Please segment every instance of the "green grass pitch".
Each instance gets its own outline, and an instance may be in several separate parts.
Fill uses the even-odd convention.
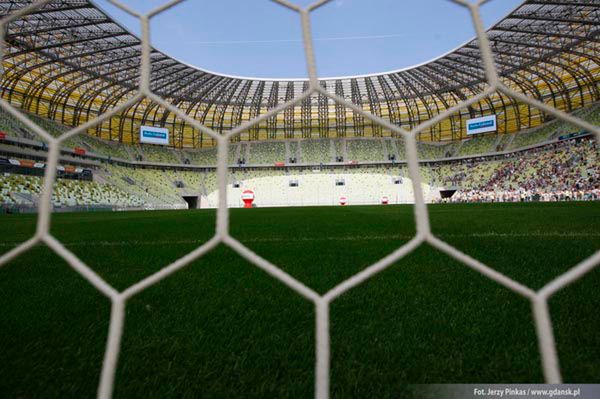
[[[116,398],[309,398],[313,396],[314,349],[314,306],[225,247],[219,248],[129,301],[115,390]],[[412,383],[480,383],[543,382],[530,304],[524,299],[428,246],[423,246],[396,264],[338,299],[331,305],[331,386],[333,398],[390,398],[414,396]],[[0,398],[87,398],[95,396],[109,321],[110,302],[48,249],[40,246],[0,268]],[[415,234],[412,206],[231,209],[231,234],[242,242],[321,294],[399,247]],[[550,204],[430,205],[431,228],[439,237],[508,276],[536,290],[600,248],[600,203],[564,203]],[[122,290],[199,246],[214,234],[215,211],[55,214],[51,232],[114,287]],[[599,268],[551,298],[550,306],[564,381],[600,384],[600,272]],[[36,215],[1,215],[2,254],[33,235]]]

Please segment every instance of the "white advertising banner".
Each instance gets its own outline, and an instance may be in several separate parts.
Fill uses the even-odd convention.
[[[477,134],[482,133],[489,132],[493,132],[497,130],[497,119],[496,115],[487,116],[468,120],[466,122],[467,131],[467,135]]]
[[[152,127],[146,126],[140,126],[140,142],[143,143],[165,145],[169,145],[169,130],[165,128]]]

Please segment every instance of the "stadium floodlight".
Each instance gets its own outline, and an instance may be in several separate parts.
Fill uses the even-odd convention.
[[[450,116],[458,110],[478,101],[495,91],[499,91],[522,102],[538,108],[562,120],[593,132],[600,141],[599,128],[509,88],[500,83],[494,62],[493,53],[480,14],[480,6],[488,1],[448,0],[470,10],[489,87],[481,93],[450,108],[417,126],[409,132],[323,89],[319,85],[310,26],[310,13],[329,2],[329,0],[318,1],[304,9],[287,0],[272,0],[278,4],[300,14],[304,46],[310,85],[309,89],[299,97],[281,105],[225,134],[220,134],[201,124],[177,107],[151,91],[149,83],[151,67],[150,20],[164,11],[180,4],[182,0],[169,1],[144,16],[116,0],[108,0],[114,5],[140,20],[142,28],[142,52],[138,92],[127,101],[103,113],[97,118],[75,128],[58,138],[53,137],[33,123],[4,100],[0,100],[0,106],[16,117],[49,143],[44,187],[38,210],[38,229],[33,237],[0,257],[0,267],[40,243],[44,243],[98,290],[111,300],[112,305],[108,336],[98,390],[98,399],[108,399],[112,396],[125,319],[125,309],[127,300],[166,278],[204,255],[220,244],[225,244],[245,259],[311,302],[315,305],[316,329],[315,398],[323,399],[329,398],[330,366],[330,304],[341,296],[392,265],[426,242],[430,245],[488,278],[530,301],[537,333],[545,381],[549,383],[561,383],[561,375],[548,305],[549,297],[585,275],[600,264],[600,250],[539,290],[535,291],[502,274],[437,238],[431,231],[428,212],[423,195],[419,170],[416,137],[418,133]],[[319,92],[339,104],[349,108],[375,123],[389,129],[405,139],[409,173],[412,180],[415,197],[414,215],[417,228],[416,234],[408,243],[321,295],[243,245],[230,234],[226,193],[228,147],[230,138],[247,130],[264,120],[299,103],[315,92]],[[215,236],[204,244],[150,276],[120,292],[107,283],[50,234],[51,197],[56,175],[60,143],[99,124],[129,107],[144,97],[152,100],[178,116],[195,128],[215,138],[218,149],[217,177],[219,184],[219,198]],[[0,33],[7,23],[47,4],[49,0],[29,4],[0,21]]]

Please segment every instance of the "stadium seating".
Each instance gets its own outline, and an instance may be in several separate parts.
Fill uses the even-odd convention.
[[[290,141],[289,144],[289,155],[291,158],[295,158],[298,163],[300,160],[299,156],[298,151],[299,146],[298,141]],[[288,161],[287,159],[286,162]]]
[[[113,142],[104,140],[88,135],[83,134],[79,136],[81,143],[81,147],[86,149],[94,153],[99,155],[103,155],[107,157],[116,158],[132,161],[133,159],[126,150],[126,146],[117,142]]]
[[[578,186],[592,191],[589,181],[598,182],[598,162],[596,145],[588,140],[579,143],[571,142],[548,145],[501,159],[473,159],[448,163],[422,165],[421,172],[423,182],[431,189],[438,187],[459,187],[456,200],[472,200],[475,192],[512,191],[520,189],[549,191],[572,190]],[[55,206],[88,206],[153,207],[182,208],[187,206],[181,195],[199,195],[208,200],[208,206],[216,206],[217,181],[215,171],[183,171],[136,168],[111,164],[94,171],[97,183],[59,179],[54,191],[53,202]],[[298,163],[310,164],[331,163],[333,155],[344,157],[344,163],[355,160],[361,162],[384,161],[387,155],[395,154],[397,162],[406,160],[406,149],[402,138],[349,138],[345,139],[320,139],[242,143],[231,143],[228,153],[229,165],[236,164],[239,158],[246,159],[246,165],[271,165],[277,162],[289,163],[286,157],[286,144],[289,150],[289,156],[298,158]],[[315,191],[329,184],[328,202],[332,201],[338,191],[348,193],[360,202],[376,201],[375,197],[383,194],[376,189],[377,184],[389,185],[393,176],[407,176],[405,167],[383,166],[324,170],[317,174],[313,169],[284,171],[243,169],[231,173],[229,183],[238,182],[244,187],[250,184],[265,190],[269,183],[273,185],[269,192],[269,203],[273,204],[303,190],[289,187],[289,181],[295,179],[313,182]],[[578,132],[577,128],[555,121],[534,129],[513,135],[498,136],[494,134],[473,137],[463,141],[439,144],[417,143],[418,154],[421,160],[430,160],[477,155],[503,150],[524,148],[554,140],[566,133]],[[188,159],[192,165],[216,166],[216,148],[176,150],[154,145],[126,145],[83,134],[67,140],[65,148],[81,147],[93,153],[132,161],[139,160],[169,164],[182,164]],[[41,177],[5,175],[1,178],[2,187],[0,198],[1,204],[33,206],[41,189]],[[0,130],[5,130],[8,135],[39,140],[17,119],[0,110]],[[62,134],[69,129],[47,119],[27,114],[35,123],[54,136]],[[600,123],[600,106],[580,111],[578,116],[592,123]],[[332,189],[335,176],[343,176],[348,182],[345,189]],[[313,194],[303,194],[309,203],[318,203],[323,199],[309,197]],[[232,197],[232,206],[238,206],[239,194]],[[366,197],[361,197],[359,186],[365,187]]]
[[[346,140],[347,146],[348,160],[354,160],[362,162],[374,161],[379,162],[384,161],[383,148],[381,139],[350,139]]]
[[[302,156],[301,163],[308,164],[312,164],[327,163],[331,162],[331,156],[330,145],[329,140],[325,139],[320,140],[307,140],[301,142],[301,148]]]
[[[108,172],[105,176],[106,179],[123,190],[131,192],[143,199],[148,203],[155,206],[168,206],[174,208],[181,208],[185,207],[185,203],[176,189],[175,182],[177,178],[174,171],[164,172],[160,170],[152,169],[131,168],[113,165],[107,167]]]
[[[393,140],[389,143],[396,150],[397,160],[406,160],[406,148],[405,144],[404,139],[391,139]]]
[[[21,137],[29,139],[34,139],[35,135],[28,132],[28,130],[25,125],[2,109],[0,107],[0,130],[6,133],[8,136]]]
[[[70,128],[62,125],[52,120],[45,118],[30,113],[26,113],[27,117],[49,134],[55,137],[58,137],[70,130]],[[80,136],[74,136],[62,142],[62,147],[71,149],[75,147],[81,147],[82,140]]]
[[[206,148],[208,149],[192,150],[186,150],[185,153],[192,164],[196,165],[207,166],[212,166],[216,165],[217,152],[215,148]]]
[[[522,148],[533,145],[538,143],[542,143],[549,140],[551,135],[556,132],[559,124],[558,122],[551,122],[542,126],[528,131],[524,131],[517,133],[512,142],[511,149],[515,149]]]
[[[340,139],[338,140],[327,140],[330,144],[330,157],[329,162],[335,161],[338,162],[337,160],[340,159],[344,161],[350,160],[347,158],[346,139]],[[333,148],[334,154],[332,154],[331,147],[333,141]]]
[[[419,159],[428,160],[433,160],[445,158],[453,155],[454,151],[452,145],[437,145],[418,142],[417,147]],[[402,147],[404,150],[404,145],[403,141],[399,140],[398,143],[402,143]],[[402,156],[401,159],[405,159],[405,153],[403,158]]]
[[[50,134],[55,137],[58,137],[70,129],[64,126],[63,126],[56,122],[49,119],[45,118],[32,114],[27,113],[27,117],[30,119],[37,125]]]
[[[442,165],[434,165],[427,168],[421,168],[429,171],[426,180],[439,187],[458,187],[470,189],[484,181],[489,181],[494,170],[499,167],[500,161],[488,161],[486,162],[480,162],[472,164],[456,162]]]
[[[346,161],[368,162],[385,160],[385,154],[396,155],[396,161],[402,161],[406,159],[404,139],[354,138],[347,139],[312,139],[299,141],[293,140],[288,142],[290,157],[296,157],[298,163],[320,164],[332,162],[331,140],[335,151],[335,155],[344,157]],[[463,141],[437,144],[418,142],[417,146],[420,159],[433,160],[456,156],[473,156],[501,150],[517,149],[543,143],[556,138],[562,134],[577,131],[575,127],[569,126],[564,123],[553,121],[539,127],[512,135],[498,136],[494,134],[483,136],[475,136]],[[134,161],[141,157],[142,161],[172,164],[182,164],[187,158],[193,165],[216,166],[216,148],[175,150],[171,148],[153,145],[127,145],[102,139],[85,134],[81,134],[63,142],[63,147],[67,149],[81,147],[93,153],[108,157]],[[249,158],[246,149],[249,145],[243,142],[230,144],[228,159],[230,166],[238,163],[238,157],[246,160],[246,165],[259,164],[267,165],[277,162],[288,162],[284,142],[250,142]],[[37,136],[30,133],[28,128],[10,114],[0,109],[0,128],[10,136],[22,137],[39,140]],[[26,113],[29,118],[53,136],[59,136],[70,129],[48,119]],[[600,124],[600,106],[592,106],[576,113],[577,116],[593,123]]]
[[[387,157],[394,156],[396,160],[399,160],[399,155],[396,153],[398,152],[396,148],[392,145],[392,139],[385,139],[383,140],[384,148],[384,155],[387,154],[386,160],[391,159]]]
[[[596,104],[598,105],[593,106],[588,109],[584,110],[586,111],[583,116],[584,119],[593,124],[597,126],[600,125],[600,104]]]
[[[144,205],[144,201],[119,189],[115,185],[76,180],[58,179],[54,187],[52,198],[53,205],[57,207],[70,206],[106,206],[129,207],[140,207]],[[0,200],[1,204],[36,206],[43,185],[42,177],[8,174],[0,175]]]
[[[433,192],[436,187],[455,187],[460,190],[454,200],[482,200],[472,193],[510,192],[525,190],[548,193],[582,190],[588,195],[599,185],[600,171],[596,142],[587,140],[560,142],[497,158],[486,158],[421,165],[421,176],[427,193]],[[95,171],[95,183],[90,182],[60,179],[55,188],[53,202],[55,206],[88,206],[101,205],[127,207],[186,208],[182,195],[198,195],[205,199],[204,206],[217,206],[217,180],[215,171],[187,171],[135,168],[111,164]],[[396,195],[398,191],[378,188],[392,185],[393,177],[408,177],[405,165],[387,166],[279,170],[273,169],[256,170],[251,168],[231,171],[228,188],[231,192],[230,206],[239,206],[240,190],[250,188],[261,191],[259,204],[283,205],[287,200],[291,204],[319,204],[333,203],[342,192],[352,197],[355,203],[376,203],[381,195]],[[33,206],[41,190],[42,178],[8,174],[1,177],[0,200],[2,204]],[[341,189],[335,185],[335,178],[345,179],[346,183]],[[297,180],[303,188],[289,187],[290,180]],[[260,153],[274,148],[266,146],[259,149]],[[234,190],[232,182],[238,182],[242,186]],[[438,155],[445,147],[436,145]],[[409,192],[403,191],[402,198],[406,199]],[[301,200],[294,198],[299,192]],[[371,142],[382,144],[378,139]]]
[[[246,163],[258,165],[264,165],[268,164],[271,165],[277,162],[285,162],[285,143],[281,142],[251,142],[250,158]]]
[[[170,178],[177,182],[181,183],[182,187],[177,187],[176,192],[180,195],[194,195],[207,196],[207,190],[204,184],[204,178],[205,174],[204,172],[190,171],[177,171],[170,174]]]
[[[454,156],[462,156],[479,155],[489,153],[495,151],[494,145],[498,139],[498,135],[494,134],[484,136],[478,135],[464,141]]]
[[[600,199],[600,162],[596,141],[587,140],[563,142],[533,149],[487,166],[482,175],[482,168],[486,162],[462,166],[462,172],[452,181],[463,188],[456,197],[454,201],[508,201],[531,200],[535,196],[539,196],[543,200],[576,199]]]
[[[244,143],[238,142],[236,143],[230,143],[228,147],[228,165],[233,165],[238,164],[240,160],[245,160],[247,164],[249,155],[248,151],[250,143]]]
[[[170,164],[178,164],[182,163],[181,161],[170,148],[158,145],[142,145],[136,146],[143,160],[145,161]]]
[[[271,170],[241,170],[234,173],[231,180],[241,184],[238,188],[228,185],[228,202],[230,207],[239,207],[243,205],[241,199],[241,192],[246,189],[252,189],[256,195],[255,203],[259,206],[308,205],[338,205],[340,196],[347,196],[352,204],[379,204],[382,196],[388,196],[391,203],[407,203],[413,200],[412,186],[401,168],[396,167],[392,168],[377,166],[357,168],[314,169],[291,170],[287,172],[278,172]],[[216,204],[217,198],[217,192],[210,192],[207,199],[209,203]],[[403,181],[401,185],[394,184],[394,177],[403,176]],[[297,181],[299,186],[295,187],[290,185],[290,181]],[[343,181],[344,185],[336,185],[336,181]],[[429,191],[429,187],[426,183],[424,187]]]

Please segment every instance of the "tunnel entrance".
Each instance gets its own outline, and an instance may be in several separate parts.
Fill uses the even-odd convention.
[[[188,209],[199,209],[200,207],[200,201],[198,196],[183,196],[183,199],[187,202],[188,206]]]

